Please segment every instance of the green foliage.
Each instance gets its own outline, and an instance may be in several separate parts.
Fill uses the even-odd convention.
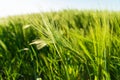
[[[64,11],[35,14],[9,17],[5,19],[1,19],[2,21],[0,24],[0,79],[3,80],[34,80],[38,79],[43,80],[114,80],[119,80],[120,78],[120,53],[120,17],[119,12],[96,11],[88,11],[68,10],[64,10]]]

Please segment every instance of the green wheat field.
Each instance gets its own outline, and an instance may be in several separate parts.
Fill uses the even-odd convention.
[[[0,80],[119,80],[120,78],[120,12],[100,11],[91,11],[83,10],[85,11],[73,10],[61,10],[63,11],[53,12],[55,11],[48,12],[44,12],[33,14],[22,15],[9,17],[0,19]]]

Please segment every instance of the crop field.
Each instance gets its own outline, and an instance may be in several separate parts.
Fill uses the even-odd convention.
[[[9,17],[0,19],[0,80],[56,80],[119,80],[120,78],[120,12],[98,11],[90,11],[68,10],[62,10],[64,11],[52,12],[47,12],[35,14],[22,15]]]

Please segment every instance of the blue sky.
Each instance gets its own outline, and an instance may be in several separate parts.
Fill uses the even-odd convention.
[[[22,14],[31,13],[43,11],[57,10],[66,9],[78,9],[82,10],[80,9],[85,10],[83,9],[90,10],[88,9],[97,10],[108,10],[112,11],[112,10],[116,11],[120,11],[120,0],[0,0],[0,17],[8,16],[9,15],[13,15]]]

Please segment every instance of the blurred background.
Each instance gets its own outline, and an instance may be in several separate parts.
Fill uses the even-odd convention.
[[[23,14],[32,13],[47,11],[54,11],[54,10],[56,11],[64,9],[73,9],[88,10],[103,10],[116,11],[120,11],[120,5],[119,7],[120,1],[120,0],[113,0],[115,1],[111,0],[0,0],[0,17],[6,17],[4,16],[14,15]]]

